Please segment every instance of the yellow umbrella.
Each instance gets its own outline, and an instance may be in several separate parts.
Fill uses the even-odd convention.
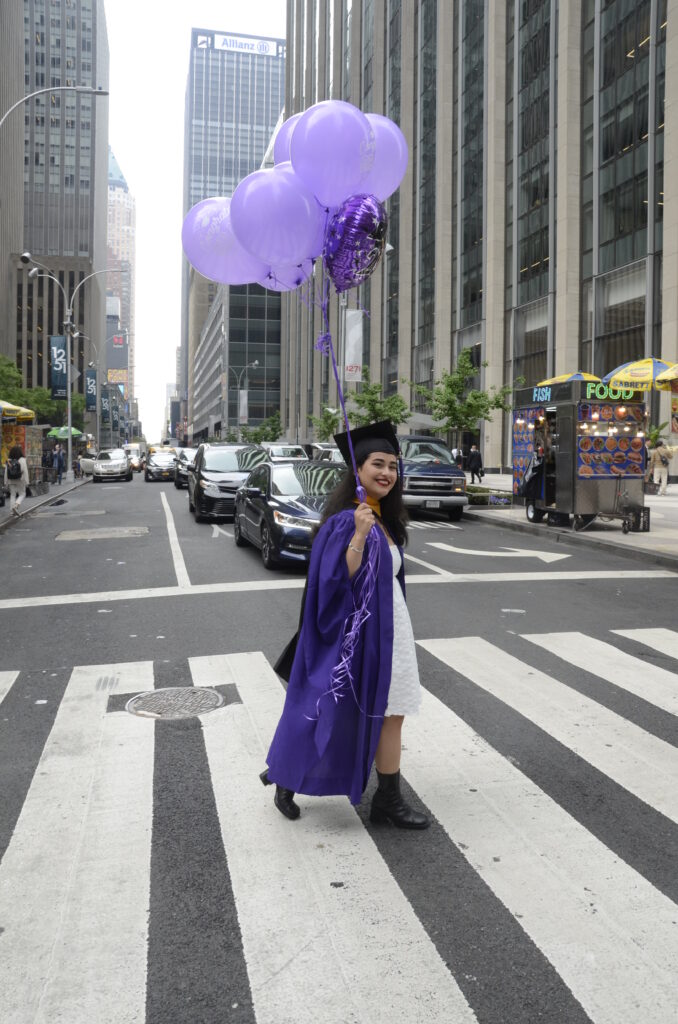
[[[6,401],[0,400],[0,420],[10,420],[20,422],[32,422],[35,418],[35,414],[32,410],[12,404]]]
[[[666,370],[657,375],[656,380],[656,387],[662,390],[671,390],[671,383],[678,381],[678,363],[671,366]]]
[[[611,387],[631,389],[639,391],[650,391],[655,387],[658,375],[669,369],[670,365],[667,361],[655,358],[645,358],[623,364],[604,377],[603,381]]]
[[[539,382],[536,386],[546,386],[564,383],[568,383],[574,381],[580,381],[600,383],[600,378],[592,374],[581,371],[575,371],[571,373],[565,373]]]

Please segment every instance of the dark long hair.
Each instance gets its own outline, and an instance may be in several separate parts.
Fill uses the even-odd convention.
[[[380,501],[381,519],[384,525],[395,541],[402,547],[407,543],[407,526],[409,519],[402,499],[400,479],[398,480],[387,496]],[[355,475],[349,470],[330,494],[323,510],[322,521],[323,523],[333,515],[345,509],[351,509],[355,508],[356,488]],[[357,464],[359,469],[366,459]]]
[[[23,451],[20,445],[14,445],[9,451],[8,456],[10,459],[17,460],[23,457]]]

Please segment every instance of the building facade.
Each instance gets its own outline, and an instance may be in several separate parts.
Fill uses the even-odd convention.
[[[579,369],[602,375],[625,361],[650,354],[677,361],[678,275],[677,199],[663,193],[678,156],[678,122],[665,115],[678,103],[678,24],[667,20],[667,0],[509,0],[495,7],[486,0],[313,0],[289,0],[285,111],[288,116],[324,98],[345,98],[366,111],[381,112],[399,123],[409,144],[410,162],[400,189],[388,202],[390,250],[365,286],[347,298],[348,307],[365,308],[363,361],[388,392],[397,389],[413,409],[409,425],[423,429],[432,426],[421,399],[405,380],[429,386],[453,365],[461,348],[471,348],[482,387],[500,386],[522,376],[529,385],[556,373]],[[282,365],[284,425],[290,437],[336,398],[324,361],[312,350],[319,319],[293,296],[283,298]],[[511,462],[510,434],[498,414],[479,431],[486,464],[496,469]],[[343,327],[342,305],[332,304],[332,330],[341,350]],[[668,421],[664,406],[655,415]]]
[[[15,292],[16,254],[22,252],[23,236],[23,165],[24,111],[21,104],[9,114],[10,109],[24,97],[24,69],[22,60],[24,37],[23,2],[0,4],[0,117],[4,119],[0,132],[0,355],[15,359],[16,312],[13,297]]]
[[[116,271],[106,277],[107,294],[118,298],[120,302],[120,330],[127,337],[128,357],[126,388],[126,399],[130,404],[134,398],[135,338],[135,272],[136,216],[135,202],[113,153],[109,145],[108,184],[107,266]]]
[[[258,38],[193,28],[185,113],[183,213],[207,197],[231,196],[242,178],[260,168],[283,105],[285,62],[285,40],[264,37]],[[241,309],[241,293],[231,301],[228,290],[203,278],[184,261],[182,280],[182,356],[177,391],[182,398],[189,435],[195,441],[226,429],[230,403],[237,400],[229,391],[245,363],[239,364],[240,352],[260,344],[267,345],[268,327],[259,317],[279,308],[279,303],[262,301],[260,288],[254,287],[251,302],[247,301],[244,313],[231,322],[231,302]],[[273,379],[279,380],[279,323],[278,319],[278,348],[269,361],[264,351],[259,379],[264,395],[263,415],[269,415],[280,406],[279,386],[273,387]]]
[[[13,293],[16,297],[14,329],[10,345],[26,386],[50,386],[50,335],[62,335],[66,306],[61,290],[47,276],[28,277],[29,267],[18,264],[20,252],[26,249],[44,270],[58,279],[69,302],[79,284],[87,275],[106,269],[106,219],[108,115],[107,98],[90,93],[61,90],[35,97],[23,106],[24,146],[23,177],[23,243],[14,257]],[[108,47],[103,0],[24,0],[24,94],[50,87],[81,86],[105,90],[108,86]],[[105,338],[105,278],[103,274],[80,288],[75,298],[73,324],[78,334],[72,356],[77,378],[73,390],[83,392],[85,367],[92,358],[88,338]]]

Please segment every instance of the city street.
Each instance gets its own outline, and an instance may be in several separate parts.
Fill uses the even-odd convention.
[[[371,784],[358,809],[343,798],[298,798],[303,817],[292,823],[279,814],[259,778],[285,691],[271,667],[296,628],[304,577],[302,569],[265,570],[258,550],[235,547],[231,522],[195,524],[185,491],[136,476],[131,483],[85,484],[10,526],[0,537],[3,577],[0,605],[0,982],[3,1024],[382,1024],[586,1024],[670,1024],[678,1021],[678,717],[678,634],[675,605],[677,570],[627,557],[623,551],[519,533],[488,521],[414,520],[406,556],[407,588],[424,692],[423,711],[404,723],[402,771],[407,798],[434,818],[430,830],[417,834],[369,824]],[[126,705],[137,693],[165,687],[217,687],[224,705],[199,717],[160,722],[128,713]]]

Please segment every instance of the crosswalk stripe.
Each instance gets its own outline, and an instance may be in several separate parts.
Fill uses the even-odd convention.
[[[657,652],[667,655],[678,660],[678,632],[665,628],[655,628],[611,630],[611,632],[654,648]]]
[[[152,809],[153,732],[146,721],[124,714],[105,714],[109,693],[153,688],[152,663],[138,663],[74,668],[8,848],[0,866],[0,990],[4,1004],[3,1024],[102,1021],[143,1021],[145,1015],[147,922]],[[97,686],[105,676],[106,686]]]
[[[16,680],[19,674],[18,671],[0,671],[0,705]]]
[[[678,824],[678,752],[676,748],[546,674],[530,666],[479,637],[421,640],[420,645],[441,661],[528,719],[637,797]]]
[[[663,1024],[675,1018],[678,983],[675,967],[678,945],[675,923],[676,906],[600,842],[475,733],[439,700],[425,690],[421,713],[406,720],[404,772],[407,779],[481,877],[520,922],[521,926],[546,956],[595,1024]]]
[[[451,523],[425,522],[419,522],[410,520],[408,524],[408,530],[427,530],[431,529],[438,530],[442,529],[444,530],[453,529],[458,530],[463,528],[459,526]]]
[[[246,955],[257,1024],[343,1024],[347,1021],[387,1020],[403,1024],[466,1024],[477,1019],[354,811],[344,798],[297,798],[303,811],[301,820],[291,824],[272,807],[272,790],[264,792],[257,776],[282,708],[284,691],[261,652],[189,660],[195,684],[235,681],[243,703],[204,718],[203,729]]]
[[[678,715],[678,675],[655,665],[650,664],[617,649],[612,645],[579,632],[558,632],[541,634],[523,634],[524,638],[573,665],[599,677],[674,715]]]

